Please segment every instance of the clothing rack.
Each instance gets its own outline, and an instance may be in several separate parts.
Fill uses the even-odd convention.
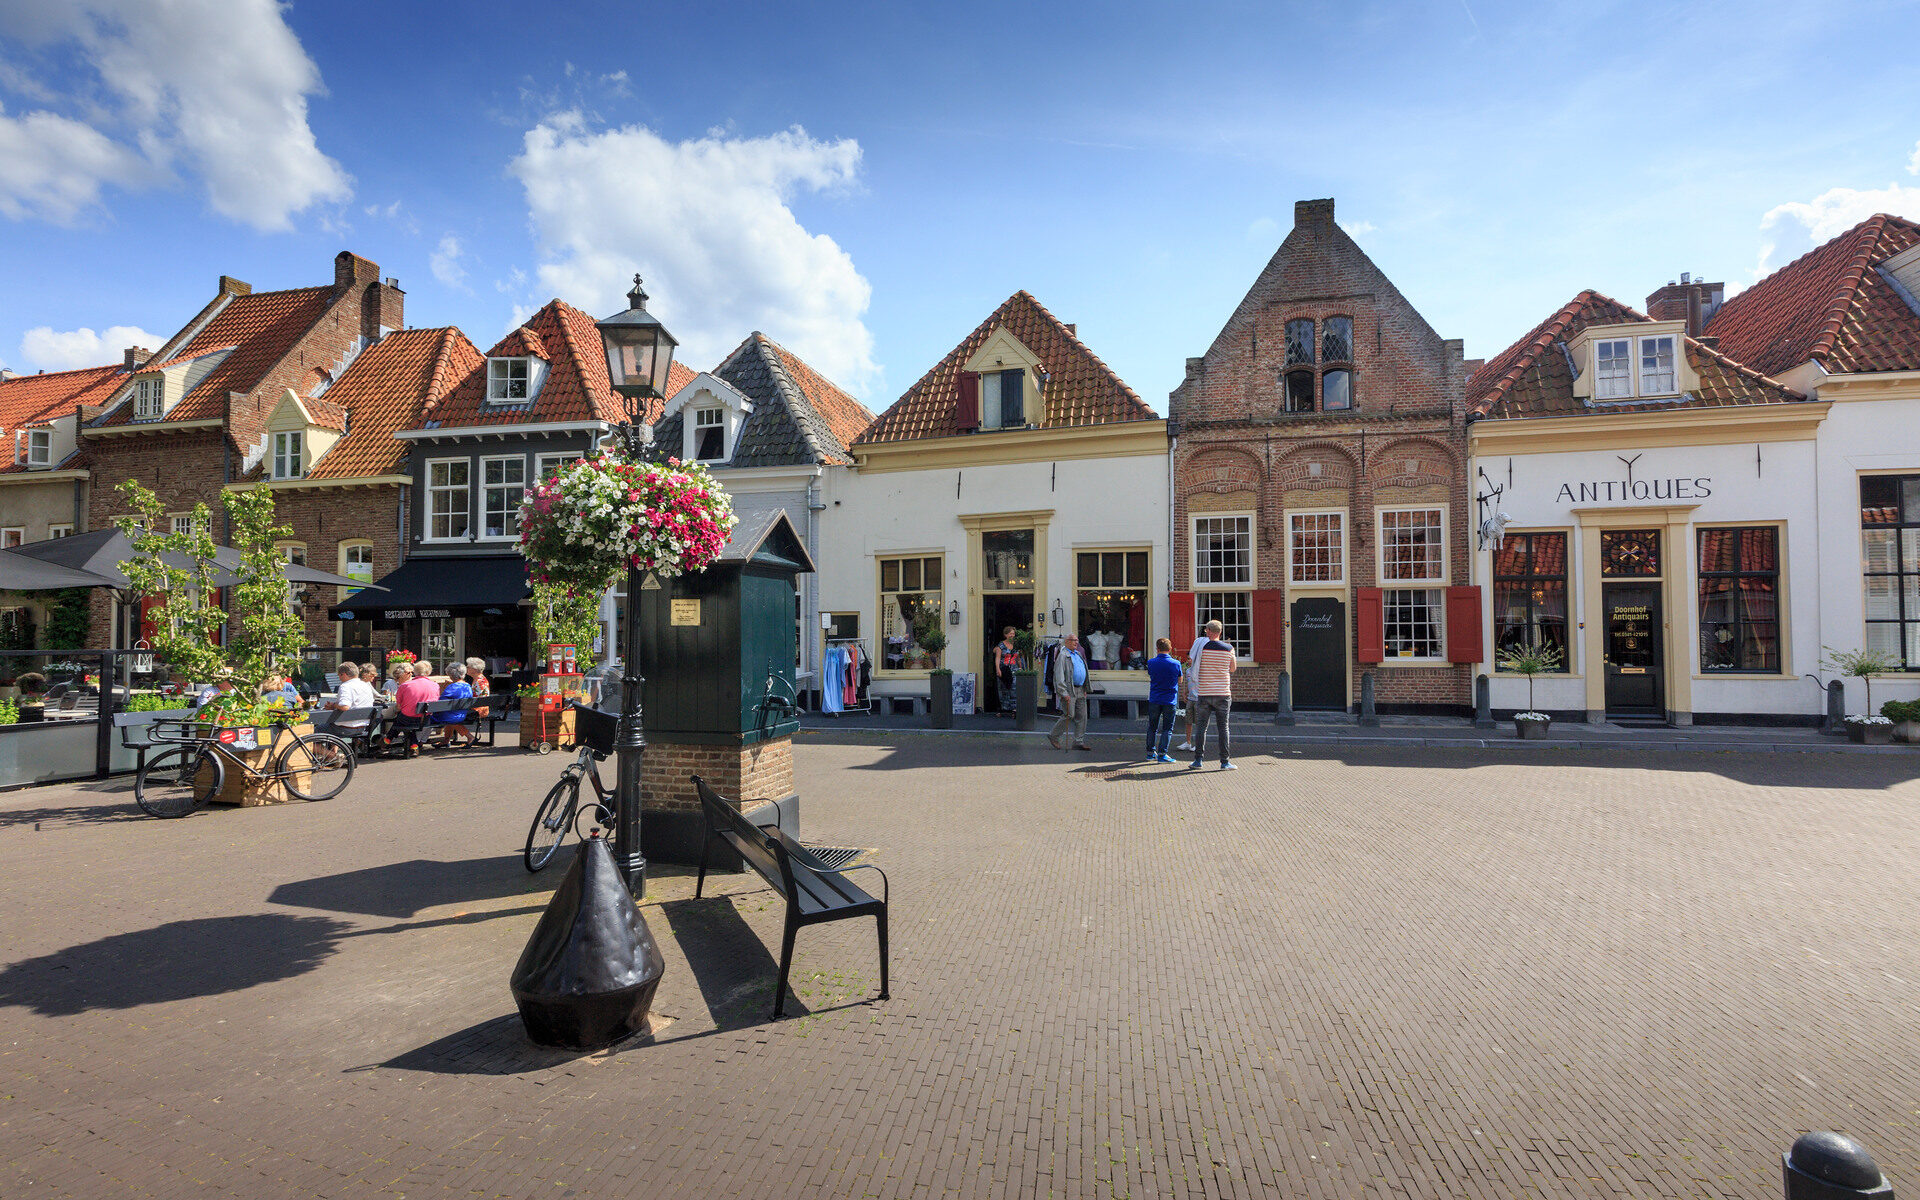
[[[871,708],[871,677],[875,662],[864,637],[849,638],[828,638],[824,640],[826,654],[823,658],[820,673],[821,713],[836,717],[842,712]],[[828,705],[828,681],[831,677],[826,659],[837,650],[849,651],[851,657],[857,657],[857,663],[845,664],[851,667],[854,702],[846,703],[844,685],[839,694],[842,698],[839,708]]]

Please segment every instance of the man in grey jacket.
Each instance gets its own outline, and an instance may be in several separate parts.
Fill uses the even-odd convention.
[[[1055,749],[1064,749],[1061,736],[1071,728],[1075,750],[1092,750],[1085,740],[1087,715],[1088,662],[1075,634],[1069,632],[1063,639],[1062,649],[1055,661],[1052,690],[1061,707],[1061,714],[1047,737]]]

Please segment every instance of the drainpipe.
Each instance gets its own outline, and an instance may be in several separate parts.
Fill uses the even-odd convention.
[[[816,641],[815,632],[818,628],[819,597],[818,546],[819,514],[826,507],[820,495],[820,485],[823,468],[816,465],[806,488],[806,505],[807,511],[805,535],[808,552],[814,559],[817,569],[809,575],[805,584],[806,599],[803,616],[806,631],[803,667],[810,671],[816,667],[812,650]]]
[[[1169,437],[1167,481],[1168,519],[1168,552],[1166,556],[1166,583],[1165,592],[1169,594],[1174,590],[1174,560],[1176,552],[1175,534],[1177,529],[1177,517],[1175,507],[1175,457],[1178,441],[1178,434]],[[1169,628],[1170,635],[1174,632]]]

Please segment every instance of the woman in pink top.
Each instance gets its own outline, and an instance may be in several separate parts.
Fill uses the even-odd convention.
[[[427,676],[409,673],[401,677],[395,695],[398,714],[394,722],[394,728],[406,732],[407,752],[409,757],[417,756],[419,752],[417,733],[424,725],[424,719],[419,710],[421,704],[438,699],[440,694],[440,686]]]

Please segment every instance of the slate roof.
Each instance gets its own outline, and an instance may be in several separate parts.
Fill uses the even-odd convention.
[[[538,357],[548,364],[547,375],[533,401],[513,404],[490,404],[486,399],[487,374],[484,357],[446,395],[427,402],[412,428],[625,420],[622,397],[612,389],[603,346],[594,318],[556,298],[495,344],[485,357]],[[696,375],[676,360],[670,370],[667,392],[670,396]],[[657,422],[665,401],[655,400],[641,418],[647,423]]]
[[[1920,242],[1920,224],[1882,212],[1814,249],[1728,300],[1710,318],[1706,330],[1727,354],[1770,374],[1782,374],[1812,359],[1831,373],[1920,369],[1920,316],[1875,267]]]
[[[754,407],[734,444],[734,455],[725,465],[735,468],[852,463],[847,447],[874,418],[871,412],[795,355],[757,331],[735,348],[712,373],[742,393]],[[677,456],[683,444],[684,409],[663,419],[655,429],[655,444],[664,455]]]
[[[184,345],[169,344],[160,351],[166,356],[162,365],[232,347],[232,352],[166,413],[166,422],[225,418],[228,392],[250,393],[268,372],[324,314],[336,297],[331,286],[236,295]],[[98,427],[135,424],[130,396],[90,424]]]
[[[1574,370],[1566,347],[1588,326],[1650,323],[1651,318],[1603,294],[1585,290],[1511,346],[1485,363],[1469,380],[1467,390],[1469,413],[1474,417],[1508,418],[1597,414],[1805,401],[1804,396],[1693,338],[1683,338],[1684,354],[1701,381],[1698,388],[1675,400],[1589,403],[1573,396]]]
[[[407,446],[393,437],[394,431],[415,426],[426,403],[440,398],[485,362],[479,351],[456,327],[394,331],[361,353],[321,399],[302,401],[317,418],[324,407],[350,415],[346,434],[307,472],[310,479],[343,479],[402,473]]]
[[[77,405],[99,405],[128,377],[122,366],[116,365],[30,375],[0,381],[0,432],[8,440],[0,453],[7,461],[0,463],[0,473],[28,471],[25,461],[15,461],[11,440],[17,431],[73,414]]]
[[[1050,378],[1043,386],[1042,428],[1052,428],[1157,419],[1156,414],[1097,356],[1027,291],[1016,292],[855,439],[856,444],[957,436],[956,410],[960,369],[1001,325],[1039,358]]]

